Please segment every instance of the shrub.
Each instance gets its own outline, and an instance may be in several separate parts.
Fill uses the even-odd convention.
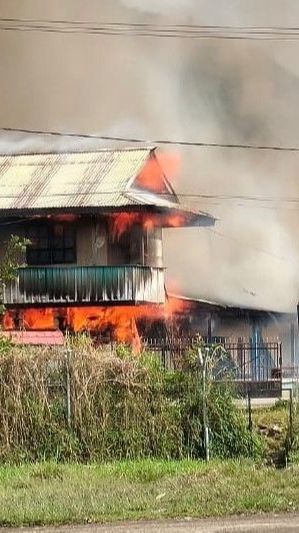
[[[120,347],[113,353],[94,348],[89,340],[85,337],[69,341],[69,357],[62,350],[46,348],[22,348],[13,346],[0,357],[0,460],[13,462],[34,461],[44,459],[85,461],[144,458],[148,457],[169,459],[186,457],[203,458],[202,427],[202,390],[198,372],[169,372],[164,370],[155,356],[145,353],[138,358],[133,356],[129,350]],[[249,432],[243,415],[234,404],[231,392],[226,385],[220,386],[212,384],[208,391],[208,407],[212,455],[224,457],[255,456],[260,453],[260,445],[257,437]],[[70,384],[70,417],[67,416],[67,371]]]

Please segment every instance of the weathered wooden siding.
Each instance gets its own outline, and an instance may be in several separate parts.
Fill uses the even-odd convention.
[[[137,226],[132,227],[128,233],[126,232],[118,239],[109,234],[107,220],[103,217],[85,217],[72,222],[76,232],[76,251],[77,261],[72,265],[85,266],[117,266],[126,264],[159,267],[163,267],[162,233],[162,229],[158,228],[147,230]],[[30,221],[23,223],[15,224],[0,227],[0,260],[4,256],[7,243],[13,233],[21,237],[26,237],[30,227]],[[24,254],[24,265],[26,263]]]
[[[80,220],[76,224],[77,261],[77,265],[82,266],[103,266],[108,265],[108,258],[107,254],[108,244],[108,237],[106,224],[104,218],[103,220],[88,218]]]
[[[163,267],[163,256],[162,233],[162,228],[157,228],[148,231],[144,238],[147,239],[146,252],[144,264],[150,266],[159,267]]]

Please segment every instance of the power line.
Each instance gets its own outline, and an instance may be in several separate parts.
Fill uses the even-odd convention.
[[[287,262],[293,261],[289,258],[283,257],[251,244],[245,243],[246,247],[251,249],[259,253],[262,253],[284,262],[289,261]],[[219,237],[228,239],[233,241],[244,246],[244,242],[232,236],[214,229],[210,228],[205,228],[206,231],[209,231]],[[34,220],[38,220],[37,217],[28,217],[26,218],[20,219],[12,221],[8,221],[4,222],[0,221],[0,227],[5,226],[19,225],[20,223]]]
[[[211,228],[205,228],[205,230],[209,231],[219,237],[228,239],[233,241],[244,246],[246,246],[246,248],[250,248],[255,251],[269,256],[279,260],[279,261],[288,262],[288,263],[293,261],[293,259],[286,257],[280,256],[276,254],[262,248],[256,247],[257,246],[251,244],[245,243],[239,239],[236,238],[225,233],[215,230]]]
[[[172,140],[161,139],[159,140],[150,140],[139,138],[135,138],[119,136],[112,136],[69,132],[49,131],[33,129],[21,128],[1,127],[0,131],[7,132],[23,133],[28,134],[46,135],[58,137],[70,137],[108,141],[123,142],[140,144],[141,143],[145,145],[149,144],[172,145],[190,147],[224,148],[235,149],[244,149],[262,151],[272,151],[295,152],[299,152],[299,147],[293,147],[273,145],[258,145],[235,143],[196,142],[194,141]]]
[[[84,191],[73,193],[66,192],[64,193],[55,193],[39,194],[39,198],[67,198],[77,196],[85,197],[94,196],[110,196],[116,194],[126,194],[126,191],[120,190],[112,190],[110,191]],[[229,205],[229,208],[236,207],[242,208],[264,209],[278,211],[284,210],[297,212],[297,209],[288,209],[281,205],[283,202],[287,202],[287,200],[280,199],[274,200],[273,198],[272,202],[279,202],[280,206],[251,205],[241,204]],[[201,211],[199,205],[189,205],[187,206],[180,203],[179,204],[170,206],[172,209],[185,210],[199,209]],[[198,194],[183,194],[177,193],[178,198],[197,199],[202,200],[205,196]],[[15,195],[4,195],[0,194],[0,199],[4,200],[13,200],[18,197]],[[156,197],[162,197],[167,195],[167,193],[156,193]],[[219,201],[211,205],[222,207],[224,207]],[[299,204],[299,198],[291,200],[292,203]],[[247,202],[247,198],[244,195],[243,201]],[[263,201],[262,198],[258,204]],[[220,197],[215,196],[216,199]],[[127,191],[128,194],[131,191]],[[167,208],[167,205],[163,206]]]
[[[293,259],[280,256],[264,249],[251,244],[245,243],[246,247],[250,248],[256,252],[264,254],[284,262],[288,262],[293,261]],[[232,236],[222,232],[216,230],[211,228],[205,228],[206,231],[209,231],[219,237],[228,239],[233,241],[244,246],[244,242]],[[5,226],[19,225],[20,223],[29,221],[38,220],[36,217],[29,217],[25,218],[7,222],[0,222],[0,227]]]
[[[277,40],[295,40],[299,39],[299,27],[285,27],[229,26],[215,26],[185,24],[169,25],[138,23],[110,22],[98,22],[58,20],[34,19],[0,18],[0,30],[7,31],[41,32],[50,33],[71,33],[99,35],[170,38],[189,38],[194,39],[211,38],[216,39]]]
[[[139,23],[111,21],[109,22],[100,21],[80,20],[58,19],[24,19],[9,17],[11,18],[5,18],[1,17],[0,21],[7,22],[20,23],[61,24],[88,25],[106,26],[133,27],[175,28],[209,29],[229,29],[233,30],[260,31],[299,31],[299,26],[255,26],[242,25],[238,26],[226,25],[213,25],[191,24],[170,24],[148,23]]]
[[[76,191],[75,193],[63,192],[59,193],[51,192],[52,193],[39,194],[39,198],[46,197],[59,197],[82,196],[89,196],[98,195],[100,196],[118,194],[128,194],[131,192],[132,196],[136,192],[143,192],[139,190],[135,190],[113,189],[111,190],[101,191]],[[177,196],[181,198],[197,199],[206,200],[206,199],[227,200],[231,201],[236,199],[234,195],[224,197],[220,195],[209,195],[194,193],[177,193]],[[292,198],[288,199],[280,198],[266,198],[258,197],[254,200],[249,196],[243,196],[236,197],[243,201],[254,201],[260,203],[267,202],[271,202],[299,203],[299,198]],[[169,197],[171,193],[165,192],[152,192],[155,196]],[[0,195],[0,198],[5,199],[12,199],[16,198],[16,195]],[[26,197],[26,190],[23,195]],[[150,192],[152,191],[145,190],[145,192]],[[240,204],[240,208],[244,206]],[[214,205],[220,205],[219,203]]]
[[[119,194],[134,193],[134,191],[114,190],[108,191],[78,191],[75,193],[63,192],[65,193],[54,193],[54,192],[43,194],[39,194],[39,198],[48,197],[55,198],[79,196],[101,196]],[[254,200],[258,203],[267,202],[279,202],[280,206],[269,206],[259,205],[258,208],[266,209],[281,210],[286,208],[281,205],[283,202],[297,204],[299,203],[299,198],[287,199],[282,198],[276,199],[268,199],[261,198]],[[179,198],[206,200],[206,195],[193,193],[176,193]],[[215,196],[207,198],[214,198],[217,200],[234,200],[234,196],[223,198],[220,196],[215,195]],[[16,198],[16,195],[0,195],[0,199],[12,200]],[[237,204],[232,207],[250,207],[256,209],[256,205],[251,205]],[[179,203],[176,208],[181,209],[187,208],[192,210],[192,206],[185,206]],[[155,195],[161,197],[169,196],[169,193],[161,192]],[[252,201],[252,198],[244,196],[239,197],[244,201]],[[220,206],[222,205],[219,201],[212,204],[216,206]],[[287,209],[290,211],[297,211],[297,209]],[[197,207],[193,205],[194,210]],[[175,209],[175,206],[171,207]]]

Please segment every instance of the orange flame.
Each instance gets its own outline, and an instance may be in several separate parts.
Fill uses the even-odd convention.
[[[159,320],[166,322],[178,313],[184,312],[189,308],[188,303],[174,298],[170,298],[165,305],[115,306],[111,306],[103,307],[97,306],[58,308],[30,308],[17,311],[7,310],[3,319],[3,326],[5,330],[17,329],[20,324],[26,330],[54,330],[59,328],[59,325],[64,328],[77,333],[86,331],[103,335],[108,334],[110,339],[117,342],[131,345],[136,353],[140,351],[141,347],[141,340],[138,333],[137,324],[138,320],[145,319],[150,323]],[[15,319],[18,314],[18,320]]]
[[[154,214],[134,212],[121,212],[121,213],[110,215],[110,223],[111,221],[110,229],[113,240],[120,239],[122,235],[130,230],[134,225],[138,225],[144,229],[149,231],[155,228],[168,227],[183,227],[187,221],[187,215],[181,213],[159,214]]]
[[[159,154],[159,156],[150,158],[133,184],[139,187],[155,192],[163,193],[164,192],[168,192],[164,179],[166,175],[171,181],[176,173],[177,175],[180,165],[180,159],[178,154],[166,154]]]
[[[119,240],[123,234],[129,230],[136,224],[142,225],[142,214],[133,212],[123,212],[111,215],[110,219],[111,223],[111,232],[113,240]]]

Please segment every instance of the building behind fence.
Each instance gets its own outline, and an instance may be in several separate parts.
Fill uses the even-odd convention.
[[[218,344],[223,347],[225,355],[220,363],[224,374],[226,378],[234,382],[238,387],[240,392],[247,393],[249,390],[256,395],[267,392],[272,395],[280,395],[282,388],[282,346],[281,342],[261,342],[257,343],[250,341],[246,341],[228,342],[224,339],[218,338],[212,338],[210,343],[205,342],[205,348],[211,348]],[[196,339],[192,337],[180,338],[169,338],[159,339],[147,339],[146,344],[149,350],[157,355],[165,369],[172,370],[179,370],[184,368],[184,362],[190,349],[194,348]],[[218,372],[214,379],[219,379],[222,373]]]

